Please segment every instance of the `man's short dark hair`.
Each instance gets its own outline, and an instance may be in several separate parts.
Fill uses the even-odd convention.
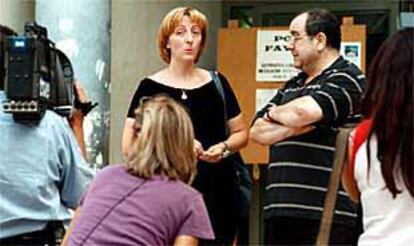
[[[4,87],[4,76],[5,74],[3,60],[4,62],[3,51],[3,44],[7,36],[16,35],[18,34],[15,32],[10,28],[6,26],[0,25],[0,89],[3,89]]]
[[[311,9],[305,12],[307,14],[307,18],[305,26],[305,30],[308,36],[314,37],[317,34],[321,32],[325,34],[327,38],[327,45],[337,50],[340,50],[341,36],[340,24],[336,16],[328,10],[324,9],[314,8],[316,9]]]

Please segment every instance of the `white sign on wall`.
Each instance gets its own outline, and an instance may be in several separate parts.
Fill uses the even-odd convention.
[[[288,80],[297,74],[298,72],[293,65],[293,58],[290,52],[287,48],[287,45],[291,37],[289,31],[262,30],[258,30],[257,33],[256,67],[256,81],[261,82],[267,82],[284,81]]]
[[[256,112],[263,108],[276,94],[277,93],[277,89],[266,89],[262,88],[264,89],[256,89],[256,104],[255,106]]]
[[[359,42],[341,42],[340,53],[346,60],[350,61],[360,68],[361,68],[361,43]]]

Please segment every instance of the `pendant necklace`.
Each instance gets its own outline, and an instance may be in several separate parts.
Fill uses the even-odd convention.
[[[182,92],[181,97],[182,100],[187,100],[187,98],[188,98],[186,93],[184,89],[181,89]]]

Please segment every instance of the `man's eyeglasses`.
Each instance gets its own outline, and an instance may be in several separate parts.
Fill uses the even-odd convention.
[[[310,37],[306,34],[302,35],[295,35],[294,34],[290,35],[290,37],[289,42],[296,43],[301,40],[307,37]]]

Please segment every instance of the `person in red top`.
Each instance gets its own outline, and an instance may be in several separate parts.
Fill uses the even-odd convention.
[[[413,94],[414,72],[413,68],[414,28],[409,28],[396,33],[383,44],[374,59],[368,75],[368,85],[363,105],[367,119],[360,123],[351,135],[349,141],[349,162],[345,168],[342,181],[345,189],[353,200],[362,203],[364,232],[359,239],[359,245],[411,245],[414,239],[414,193],[413,130]]]

